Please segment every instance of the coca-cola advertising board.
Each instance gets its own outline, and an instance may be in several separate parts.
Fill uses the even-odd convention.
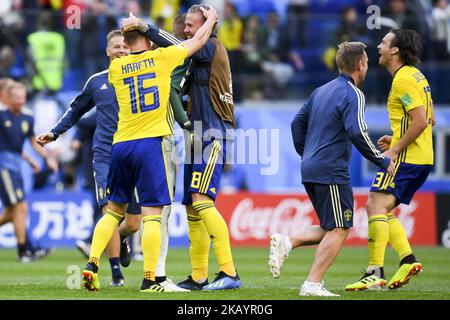
[[[285,195],[253,193],[238,193],[234,194],[220,194],[217,200],[217,206],[228,225],[232,246],[269,246],[269,236],[274,233],[281,233],[289,235],[299,234],[308,226],[319,223],[311,202],[306,194],[297,194]],[[413,201],[407,206],[402,204],[394,210],[395,215],[399,218],[412,245],[436,245],[436,221],[435,194],[430,192],[422,192],[415,195]],[[367,245],[367,235],[368,231],[366,208],[365,210],[368,192],[354,194],[355,203],[353,217],[353,226],[345,245]]]

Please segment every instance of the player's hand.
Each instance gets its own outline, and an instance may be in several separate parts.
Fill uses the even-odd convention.
[[[36,140],[38,144],[42,147],[47,144],[55,140],[55,137],[53,133],[51,132],[47,132],[47,133],[37,136]]]
[[[216,9],[211,6],[208,6],[209,9],[206,9],[202,7],[200,7],[200,9],[202,12],[204,17],[208,20],[208,18],[214,20],[212,21],[216,21],[218,20],[218,16],[216,10]]]
[[[142,20],[138,18],[131,12],[130,12],[128,17],[121,20],[121,28],[122,34],[129,31],[137,30],[144,33],[148,31],[149,27],[147,23]]]
[[[395,174],[395,162],[391,159],[390,163],[389,164],[389,165],[386,170],[387,170],[388,176],[389,174],[392,178]]]
[[[59,168],[58,162],[53,158],[51,157],[47,157],[46,160],[47,167],[52,171],[54,172],[58,172]]]
[[[383,157],[384,156],[391,159],[391,160],[395,162],[398,156],[398,153],[393,149],[395,148],[392,148],[388,150],[383,153]]]
[[[379,147],[381,151],[385,152],[385,151],[389,150],[392,139],[392,136],[386,135],[385,135],[380,138],[379,138],[377,142]]]

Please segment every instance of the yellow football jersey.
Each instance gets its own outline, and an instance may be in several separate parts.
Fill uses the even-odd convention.
[[[393,136],[391,147],[397,143],[402,138],[409,126],[411,122],[408,112],[417,107],[421,106],[425,109],[428,126],[415,141],[414,141],[404,150],[398,155],[398,161],[411,164],[425,165],[432,165],[434,160],[432,134],[432,102],[430,86],[424,75],[417,68],[410,66],[403,66],[395,73],[387,105]]]
[[[173,116],[168,106],[169,102],[171,74],[174,68],[182,64],[187,56],[187,49],[182,45],[174,45],[169,47],[155,50],[132,53],[128,56],[114,59],[109,68],[109,81],[115,90],[119,107],[119,117],[117,130],[114,136],[113,144],[118,142],[141,139],[143,138],[164,136],[173,133]]]

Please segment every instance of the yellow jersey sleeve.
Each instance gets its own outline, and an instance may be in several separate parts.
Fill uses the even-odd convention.
[[[395,81],[394,84],[394,91],[396,95],[407,112],[417,107],[422,106],[426,106],[418,90],[422,88],[412,79],[407,79],[403,78]]]
[[[188,52],[186,47],[182,44],[178,44],[180,45],[174,45],[164,48],[160,48],[156,50],[160,52],[161,61],[162,60],[168,67],[168,68],[172,70],[176,68],[177,66],[182,65],[187,57]]]

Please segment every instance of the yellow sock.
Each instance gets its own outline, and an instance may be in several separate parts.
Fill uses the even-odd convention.
[[[123,217],[123,216],[109,209],[108,208],[106,212],[103,216],[97,223],[94,232],[91,246],[90,257],[89,261],[95,263],[98,267],[99,265],[100,258],[105,249],[109,242],[112,237],[114,231]]]
[[[151,215],[143,217],[143,229],[141,241],[141,245],[143,254],[144,264],[143,268],[144,270],[144,278],[150,280],[155,281],[155,276],[156,268],[160,252],[161,244],[161,215]]]
[[[155,272],[153,271],[144,271],[144,279],[149,280],[155,281]]]
[[[235,270],[232,257],[228,229],[226,223],[216,208],[212,200],[205,201],[198,201],[193,203],[194,208],[201,218],[205,226],[212,241],[214,253],[220,266],[220,270],[231,276],[235,276]]]
[[[389,240],[389,231],[388,220],[386,215],[374,215],[369,217],[368,226],[368,240],[369,262],[369,266],[377,266],[381,267],[384,266],[384,261],[385,251],[387,244]]]
[[[400,260],[409,255],[412,254],[412,251],[405,231],[401,223],[392,213],[388,213],[387,218],[388,216],[389,234],[389,241],[392,246],[399,256]]]
[[[191,276],[193,280],[198,282],[202,282],[208,278],[208,266],[209,250],[211,241],[207,230],[199,215],[197,214],[192,206],[187,206],[187,215],[189,227],[189,237],[190,245],[189,249],[190,255],[191,260],[192,272]]]

